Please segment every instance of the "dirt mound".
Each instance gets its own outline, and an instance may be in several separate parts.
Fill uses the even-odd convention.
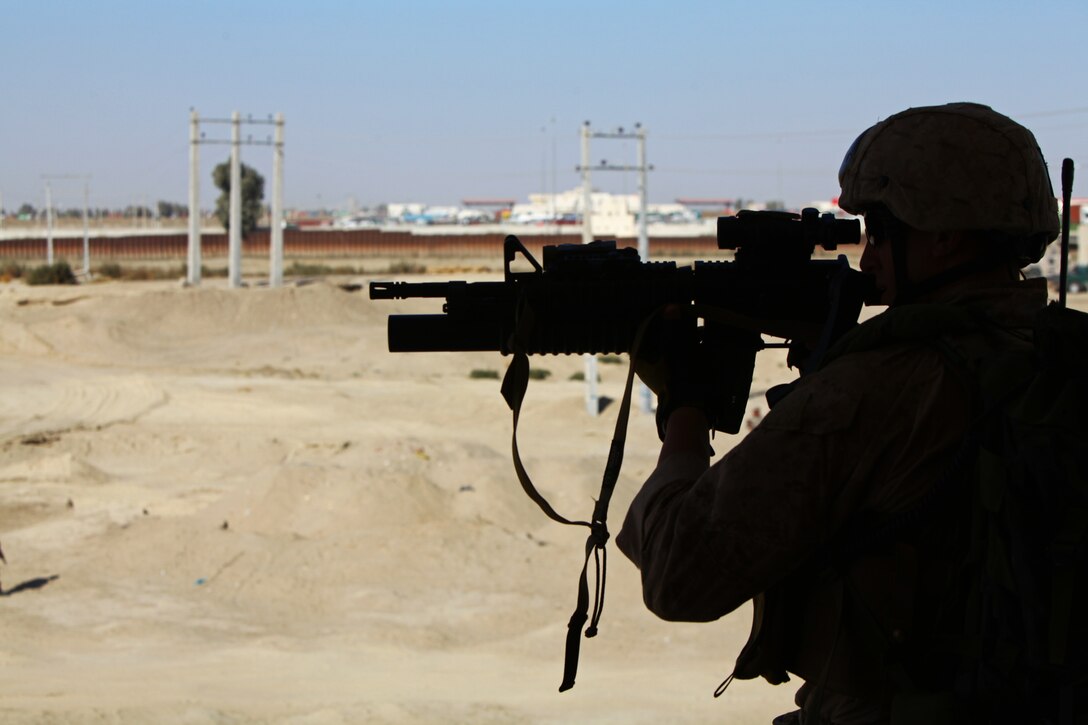
[[[495,353],[388,354],[385,325],[387,314],[438,312],[441,300],[375,302],[327,283],[272,289],[181,288],[167,283],[112,283],[72,289],[0,286],[0,482],[0,537],[9,563],[0,570],[6,592],[0,626],[6,694],[0,694],[0,720],[17,721],[187,722],[212,718],[241,722],[706,722],[726,711],[708,697],[748,630],[744,615],[711,629],[658,623],[642,606],[637,571],[613,557],[602,636],[585,644],[578,690],[557,697],[566,624],[572,612],[586,531],[554,524],[523,494],[510,461],[511,414],[500,394],[500,378],[471,375],[482,369],[501,375],[507,362]],[[523,462],[556,510],[577,520],[589,517],[608,453],[617,405],[598,418],[585,413],[580,356],[533,358],[532,368],[551,373],[530,383],[519,433]],[[613,532],[659,450],[653,416],[635,411],[612,515]],[[746,722],[788,709],[789,691],[743,704],[744,682],[730,690],[729,717]],[[600,393],[617,401],[627,366],[601,364]]]

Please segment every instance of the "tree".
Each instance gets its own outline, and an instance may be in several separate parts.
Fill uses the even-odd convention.
[[[241,222],[242,234],[246,235],[255,229],[261,214],[264,191],[264,178],[254,169],[241,163],[241,185],[242,217]],[[214,183],[222,192],[216,202],[216,216],[224,227],[229,231],[230,215],[230,161],[216,165],[212,174]]]
[[[150,208],[142,205],[129,205],[122,210],[123,217],[128,218],[150,219],[152,216],[152,212]]]
[[[159,218],[166,218],[170,219],[187,217],[188,213],[188,209],[186,205],[160,200],[157,203],[157,210]]]

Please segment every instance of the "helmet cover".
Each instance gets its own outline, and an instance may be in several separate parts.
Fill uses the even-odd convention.
[[[927,232],[980,230],[997,231],[1016,236],[1041,238],[1040,248],[1057,237],[1060,227],[1058,209],[1045,160],[1033,134],[1027,128],[979,103],[952,103],[948,105],[912,108],[894,115],[863,132],[850,147],[839,170],[840,208],[856,215],[879,203],[908,225]]]

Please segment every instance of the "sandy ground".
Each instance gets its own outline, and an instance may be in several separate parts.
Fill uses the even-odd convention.
[[[436,311],[436,301],[376,302],[326,283],[276,289],[227,290],[215,280],[195,290],[169,283],[108,283],[59,288],[0,285],[0,542],[9,564],[0,567],[0,722],[138,722],[449,723],[762,722],[790,708],[791,690],[738,681],[719,701],[711,697],[747,636],[747,610],[710,626],[658,622],[641,604],[636,570],[612,548],[605,615],[599,637],[584,641],[578,685],[559,695],[565,624],[574,605],[585,530],[554,525],[523,496],[509,457],[510,417],[495,380],[469,378],[472,369],[505,370],[506,360],[489,353],[391,355],[385,350],[385,317],[395,311]],[[568,378],[583,367],[580,357],[534,358],[553,375],[530,386],[519,437],[526,465],[557,508],[573,518],[589,516],[619,406],[594,419],[585,413],[582,384]],[[614,529],[657,454],[652,415],[633,413],[627,456],[613,508]],[[619,399],[627,365],[600,365],[602,394]],[[771,353],[760,369],[763,377],[785,373]]]
[[[578,685],[559,695],[565,625],[574,605],[584,531],[551,523],[520,491],[509,459],[510,417],[495,380],[469,378],[472,369],[505,369],[505,359],[490,353],[391,355],[385,350],[385,316],[396,311],[436,311],[434,301],[376,302],[326,283],[276,289],[227,290],[214,280],[196,290],[169,283],[105,283],[63,288],[0,285],[0,539],[8,564],[0,567],[0,721],[136,723],[271,722],[308,723],[759,723],[791,708],[792,687],[737,681],[720,700],[711,698],[748,634],[747,609],[709,625],[662,623],[642,607],[636,569],[613,549],[601,635],[584,643]],[[585,414],[582,384],[567,379],[583,365],[579,357],[534,358],[552,377],[531,383],[519,437],[529,471],[559,510],[578,519],[590,515],[618,405],[596,419]],[[653,466],[658,445],[651,415],[635,411],[612,518],[617,529],[630,498]],[[762,353],[753,392],[789,376],[779,354]],[[626,365],[601,365],[601,393],[619,399]]]

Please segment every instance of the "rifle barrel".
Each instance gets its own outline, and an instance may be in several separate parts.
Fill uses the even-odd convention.
[[[460,286],[468,285],[466,281],[453,281],[449,282],[434,282],[420,283],[398,282],[370,282],[370,299],[377,299],[441,298],[449,295]]]

